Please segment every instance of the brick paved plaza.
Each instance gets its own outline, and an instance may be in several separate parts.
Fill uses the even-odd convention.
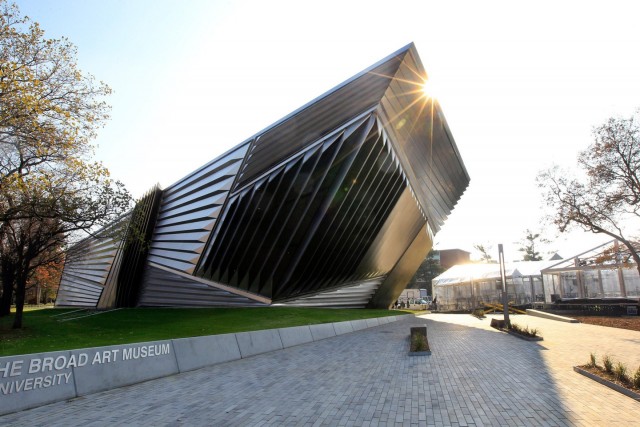
[[[601,356],[606,353],[623,362],[633,371],[640,365],[640,332],[561,322],[521,315],[512,317],[512,322],[538,328],[546,340],[539,342],[528,342],[490,329],[489,319],[479,320],[469,315],[430,314],[420,318],[409,317],[391,324],[123,388],[0,417],[0,425],[85,426],[121,425],[215,426],[276,425],[312,426],[427,425],[442,426],[505,425],[640,425],[640,403],[607,388],[572,371],[571,366],[586,363],[591,351]],[[409,325],[427,324],[432,356],[407,357]]]

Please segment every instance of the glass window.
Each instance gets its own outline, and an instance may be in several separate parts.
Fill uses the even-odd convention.
[[[585,293],[585,298],[600,298],[604,295],[601,291],[600,286],[599,272],[596,270],[588,270],[582,272],[583,281]]]
[[[578,290],[577,275],[575,271],[570,272],[564,272],[560,273],[560,284],[561,294],[562,298],[579,298]]]
[[[559,282],[559,274],[545,274],[543,282],[545,302],[550,303],[554,302],[556,298],[558,298],[560,293],[557,285]]]
[[[618,297],[622,296],[619,282],[618,277],[618,271],[615,269],[611,270],[601,270],[601,275],[602,285],[604,293],[604,297]]]
[[[544,302],[545,300],[545,294],[542,281],[541,278],[537,277],[533,277],[533,288],[534,292],[533,301],[538,302]]]
[[[634,269],[623,269],[623,275],[625,284],[626,292],[627,297],[640,297],[640,276],[637,269],[633,268]]]

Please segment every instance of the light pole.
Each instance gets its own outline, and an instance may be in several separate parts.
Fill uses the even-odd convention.
[[[505,328],[510,329],[510,325],[508,304],[508,300],[507,289],[505,268],[503,248],[503,244],[498,244],[499,256],[500,271],[502,283],[502,299],[504,318],[504,324]]]

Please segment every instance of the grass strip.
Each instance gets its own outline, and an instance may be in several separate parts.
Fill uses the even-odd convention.
[[[354,320],[403,314],[411,312],[398,310],[301,308],[295,307],[261,307],[259,308],[139,308],[115,310],[84,317],[74,309],[53,308],[24,312],[24,329],[16,330],[11,329],[13,316],[0,318],[0,356],[4,356],[132,343],[177,338],[231,333]]]

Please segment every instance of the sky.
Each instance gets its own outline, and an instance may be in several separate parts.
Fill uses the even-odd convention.
[[[77,46],[79,69],[108,84],[115,91],[109,98],[111,118],[96,138],[96,156],[137,198],[158,182],[163,188],[410,42],[415,44],[471,178],[470,185],[435,240],[435,249],[461,248],[479,257],[473,246],[481,243],[497,255],[497,243],[504,243],[506,260],[521,258],[518,249],[527,229],[541,233],[552,242],[541,249],[569,257],[610,239],[578,231],[561,235],[542,219],[547,212],[535,180],[539,172],[555,164],[574,169],[577,154],[592,142],[591,130],[613,116],[630,117],[640,106],[640,32],[637,27],[640,5],[637,1],[416,1],[306,1],[192,0],[19,0],[20,11],[41,24],[48,38],[66,37]]]

